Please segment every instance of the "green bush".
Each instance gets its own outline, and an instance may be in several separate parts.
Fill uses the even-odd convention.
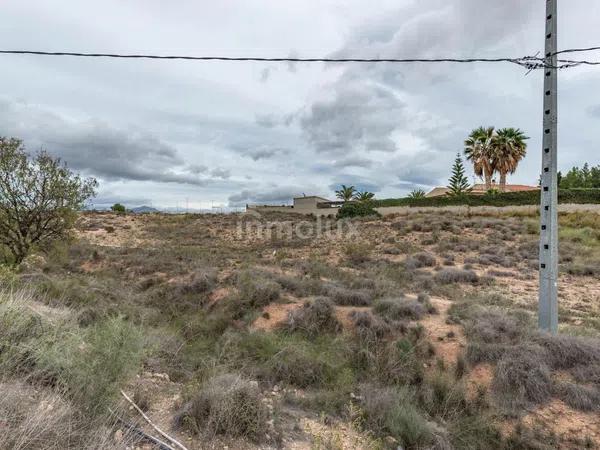
[[[540,191],[525,191],[521,192],[491,193],[483,195],[467,195],[458,197],[446,196],[415,198],[409,197],[393,199],[388,199],[376,200],[372,202],[372,207],[390,207],[395,206],[426,207],[428,206],[437,207],[461,205],[474,206],[495,206],[499,207],[503,206],[536,205],[540,204]],[[600,189],[560,189],[558,195],[559,203],[568,204],[600,204]]]
[[[373,216],[377,217],[381,215],[374,209],[376,202],[372,201],[367,202],[348,202],[343,205],[339,210],[337,216],[339,219],[359,217],[364,217]]]

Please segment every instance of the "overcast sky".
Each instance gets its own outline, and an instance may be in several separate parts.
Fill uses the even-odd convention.
[[[72,169],[99,178],[101,188],[96,204],[120,202],[135,205],[177,206],[208,207],[212,204],[280,203],[302,193],[329,196],[340,182],[374,191],[379,198],[401,196],[414,189],[446,184],[451,164],[469,130],[480,125],[521,127],[530,137],[528,155],[509,182],[535,184],[540,173],[542,98],[542,74],[511,65],[425,65],[411,64],[349,65],[112,60],[0,55],[0,135],[22,137],[30,150],[44,148],[64,158]],[[5,0],[0,3],[0,45],[1,49],[240,56],[359,57],[475,57],[525,56],[543,50],[545,0],[391,0],[179,1],[140,0],[91,2],[67,0]],[[600,68],[581,67],[560,72],[559,167],[563,169],[586,162],[600,164]],[[559,1],[559,48],[600,45],[600,2],[593,0]],[[577,55],[600,60],[600,54]]]

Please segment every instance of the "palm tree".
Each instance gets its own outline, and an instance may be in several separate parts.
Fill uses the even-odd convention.
[[[354,200],[361,202],[367,202],[373,200],[374,196],[374,193],[366,191],[362,191],[364,192],[356,192],[354,195]]]
[[[340,189],[336,191],[335,192],[337,198],[346,202],[352,200],[356,191],[355,187],[351,186],[341,185]]]
[[[472,131],[464,143],[465,148],[464,152],[467,160],[471,161],[473,165],[475,174],[480,177],[484,177],[486,187],[486,191],[492,188],[492,177],[495,170],[494,161],[495,163],[494,153],[496,149],[493,144],[494,136],[494,127],[480,127]]]
[[[419,188],[417,189],[415,189],[407,196],[412,199],[417,199],[426,197],[426,195],[425,191]]]
[[[500,175],[500,191],[503,192],[506,190],[506,178],[508,173],[513,174],[516,170],[520,161],[525,157],[527,149],[527,145],[525,141],[529,138],[519,128],[504,128],[498,130],[493,140],[494,152],[493,165]]]

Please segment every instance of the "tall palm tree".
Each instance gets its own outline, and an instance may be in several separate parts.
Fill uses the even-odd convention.
[[[373,200],[374,196],[374,193],[366,191],[362,191],[364,192],[357,192],[355,193],[353,198],[358,201],[361,202],[367,202]]]
[[[495,148],[493,144],[494,134],[494,127],[480,127],[472,131],[464,143],[464,152],[467,160],[471,161],[473,165],[475,174],[485,179],[486,190],[492,189],[492,177],[495,170],[494,162],[495,162],[494,156]]]
[[[335,192],[337,198],[346,202],[352,200],[356,191],[355,187],[351,186],[341,185],[340,189],[336,191]]]
[[[506,190],[506,178],[508,173],[513,174],[516,170],[520,161],[525,157],[527,149],[527,143],[525,142],[528,138],[519,128],[504,128],[498,130],[493,140],[494,152],[493,165],[500,175],[500,191],[503,192]]]

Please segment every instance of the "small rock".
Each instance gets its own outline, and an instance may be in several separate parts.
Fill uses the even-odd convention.
[[[123,441],[123,431],[120,429],[119,429],[115,432],[114,437],[114,439],[115,443],[119,444],[120,443]]]

